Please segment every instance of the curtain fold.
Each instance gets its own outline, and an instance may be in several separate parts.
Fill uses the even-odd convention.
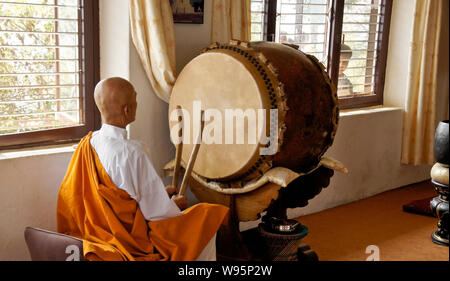
[[[169,102],[171,92],[176,79],[175,50],[175,40],[173,18],[169,0],[130,0],[130,20],[132,39],[148,78],[156,95],[163,100]]]
[[[442,0],[416,0],[412,41],[410,47],[409,71],[406,102],[403,131],[402,152],[402,163],[415,165],[424,164],[434,164],[434,159],[433,150],[435,129],[439,121],[445,118],[445,116],[438,116],[438,112],[443,112],[437,108],[444,106],[448,107],[448,103],[442,102],[448,94],[437,90],[438,81],[439,45],[441,34]]]
[[[211,42],[228,43],[230,39],[235,39],[247,41],[250,41],[251,10],[251,6],[250,0],[213,0],[211,40]]]

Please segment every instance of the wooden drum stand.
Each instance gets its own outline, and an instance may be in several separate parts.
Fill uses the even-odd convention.
[[[318,258],[315,252],[307,245],[298,240],[296,245],[297,249],[295,257],[289,257],[286,259],[275,258],[269,250],[271,246],[263,238],[257,228],[241,232],[239,229],[239,222],[257,221],[265,211],[265,215],[261,218],[263,222],[272,217],[276,217],[280,219],[287,219],[287,208],[305,207],[308,203],[308,201],[320,193],[322,189],[328,186],[334,171],[328,168],[322,166],[311,173],[297,178],[284,188],[279,185],[268,183],[261,187],[248,193],[238,194],[225,194],[217,192],[201,184],[191,177],[189,177],[189,184],[194,195],[202,202],[220,204],[230,208],[230,214],[226,223],[219,231],[217,237],[217,259],[220,261],[261,261],[276,260],[317,261]],[[301,226],[306,229],[305,236],[307,233],[307,227]]]
[[[194,195],[202,202],[224,205],[230,208],[230,212],[226,222],[218,232],[216,245],[217,249],[217,260],[222,261],[258,261],[277,260],[300,261],[318,261],[317,255],[309,246],[301,242],[301,238],[307,235],[308,229],[300,224],[296,226],[297,233],[291,234],[266,232],[263,226],[268,224],[269,220],[273,218],[283,221],[287,221],[287,208],[305,207],[311,199],[320,193],[322,189],[327,187],[334,173],[332,169],[320,165],[313,172],[300,176],[293,180],[285,187],[269,182],[249,192],[229,194],[217,191],[207,187],[191,176],[193,168],[200,145],[200,141],[194,147],[187,165],[178,195],[184,195],[188,182]],[[183,144],[179,142],[176,146],[176,158],[165,166],[166,175],[173,174],[173,185],[177,187],[179,174],[182,168],[181,155]],[[239,228],[239,222],[257,221],[265,211],[260,227],[241,232]],[[346,172],[346,168],[344,167],[336,170]],[[329,164],[333,169],[338,166]],[[204,126],[202,121],[200,133]]]

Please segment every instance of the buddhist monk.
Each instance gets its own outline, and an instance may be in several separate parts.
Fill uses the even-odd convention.
[[[86,259],[91,260],[215,260],[215,235],[228,213],[228,208],[218,205],[201,203],[187,209],[187,197],[177,195],[177,188],[172,186],[165,187],[155,170],[144,147],[138,142],[127,139],[126,126],[135,120],[137,106],[135,89],[127,80],[115,77],[103,80],[96,87],[94,94],[96,104],[101,114],[103,125],[99,131],[91,132],[81,140],[73,156],[59,192],[57,211],[58,232],[83,239],[83,251]]]

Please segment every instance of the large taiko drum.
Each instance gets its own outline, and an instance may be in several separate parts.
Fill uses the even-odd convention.
[[[316,166],[325,152],[332,144],[337,128],[339,111],[336,91],[321,63],[314,57],[306,54],[290,46],[268,42],[244,42],[233,40],[228,44],[215,43],[203,50],[201,54],[188,63],[179,75],[172,92],[169,108],[169,122],[171,129],[178,123],[172,112],[180,105],[190,117],[184,119],[190,126],[183,126],[191,129],[190,141],[183,144],[182,161],[187,163],[193,148],[195,138],[194,123],[196,119],[194,109],[200,105],[205,112],[204,136],[214,137],[214,142],[203,142],[198,153],[193,172],[207,181],[227,182],[256,179],[272,167],[280,166],[299,172],[307,172]],[[227,142],[227,120],[234,126],[233,142]],[[239,111],[245,122],[238,122]],[[276,120],[270,113],[270,109],[278,115]],[[274,138],[267,142],[271,132]],[[239,143],[237,135],[243,133]],[[274,146],[275,150],[271,152],[266,152]],[[217,127],[221,122],[222,128]],[[252,130],[257,130],[255,135]]]

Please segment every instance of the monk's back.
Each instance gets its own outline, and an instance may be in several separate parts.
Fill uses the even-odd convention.
[[[167,195],[164,185],[162,181],[156,172],[144,149],[138,142],[127,139],[127,133],[125,129],[105,124],[104,124],[100,130],[93,133],[90,143],[94,149],[103,167],[117,188],[124,190],[134,199],[138,202],[141,210],[147,220],[158,220],[170,218],[181,214],[180,210],[176,205]]]

